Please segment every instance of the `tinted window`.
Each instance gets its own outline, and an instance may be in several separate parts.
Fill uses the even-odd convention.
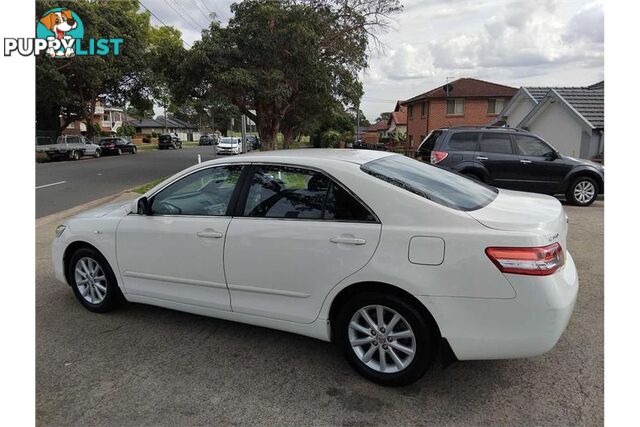
[[[437,140],[443,132],[440,130],[433,130],[427,137],[418,149],[418,152],[423,153],[432,151],[434,148]]]
[[[344,189],[333,182],[328,194],[325,206],[324,219],[333,220],[340,220],[360,222],[376,222],[374,215],[353,196]]]
[[[328,178],[317,172],[298,168],[275,166],[260,166],[252,177],[245,207],[244,215],[255,217],[313,219],[321,219],[324,205],[330,182]]]
[[[450,149],[460,151],[477,151],[477,143],[479,136],[479,132],[459,132],[453,134],[448,142]]]
[[[523,135],[514,135],[516,148],[519,154],[525,155],[536,156],[544,156],[554,152],[554,150],[548,145],[542,141],[534,137]]]
[[[241,171],[241,166],[226,166],[206,169],[193,173],[181,179],[158,193],[153,197],[151,209],[153,214],[162,215],[188,215],[221,216],[225,215]]]
[[[478,209],[485,206],[495,199],[498,193],[497,189],[431,165],[399,155],[393,155],[364,164],[361,169],[365,172],[406,190],[448,207],[465,211]]]
[[[481,136],[480,149],[481,152],[492,153],[513,154],[510,137],[509,134],[493,133],[483,133]]]

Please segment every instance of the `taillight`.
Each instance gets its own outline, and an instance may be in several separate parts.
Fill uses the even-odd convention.
[[[485,250],[487,255],[502,273],[544,276],[552,274],[565,264],[565,259],[564,253],[559,243],[554,243],[548,246],[540,247],[490,247]]]
[[[432,164],[436,164],[440,162],[445,159],[448,155],[448,152],[436,151],[432,151],[430,157],[430,163]]]

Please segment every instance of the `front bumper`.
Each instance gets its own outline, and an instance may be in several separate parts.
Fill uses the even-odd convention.
[[[507,278],[516,291],[516,297],[509,299],[439,297],[418,296],[418,297],[432,313],[440,329],[442,336],[447,339],[458,360],[505,359],[536,356],[545,353],[553,348],[564,331],[570,319],[577,297],[579,282],[576,269],[571,255],[567,252],[565,266],[554,275],[541,277],[507,274]]]
[[[60,237],[54,238],[51,249],[52,251],[52,260],[54,271],[55,278],[60,282],[67,283],[64,271],[64,253],[67,243],[64,234]],[[68,230],[64,232],[68,234]]]

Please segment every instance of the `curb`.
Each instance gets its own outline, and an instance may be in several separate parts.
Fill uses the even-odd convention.
[[[62,211],[43,217],[36,219],[36,227],[48,224],[76,214],[81,212],[98,206],[115,200],[124,195],[130,193],[128,190],[124,190],[124,191],[91,201],[81,205]]]

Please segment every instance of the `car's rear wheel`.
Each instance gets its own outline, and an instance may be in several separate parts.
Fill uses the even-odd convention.
[[[575,179],[572,183],[567,191],[566,196],[568,202],[574,205],[581,206],[587,206],[591,204],[596,200],[598,192],[598,186],[594,179],[584,176]]]
[[[479,182],[484,182],[483,180],[478,174],[470,172],[466,172],[468,173],[464,173],[465,176],[471,179],[475,180]]]
[[[409,384],[422,377],[436,357],[437,335],[433,322],[426,318],[414,304],[396,295],[375,292],[358,294],[345,303],[336,316],[335,330],[336,342],[341,347],[348,362],[363,376],[373,381],[384,385],[397,386]]]
[[[79,160],[80,156],[79,152],[77,150],[73,150],[70,154],[70,159],[73,160]]]
[[[119,289],[113,272],[105,258],[96,250],[88,247],[87,247],[77,250],[71,257],[68,266],[68,278],[76,297],[84,307],[91,311],[98,312],[106,312],[111,310],[120,304],[124,299]]]

